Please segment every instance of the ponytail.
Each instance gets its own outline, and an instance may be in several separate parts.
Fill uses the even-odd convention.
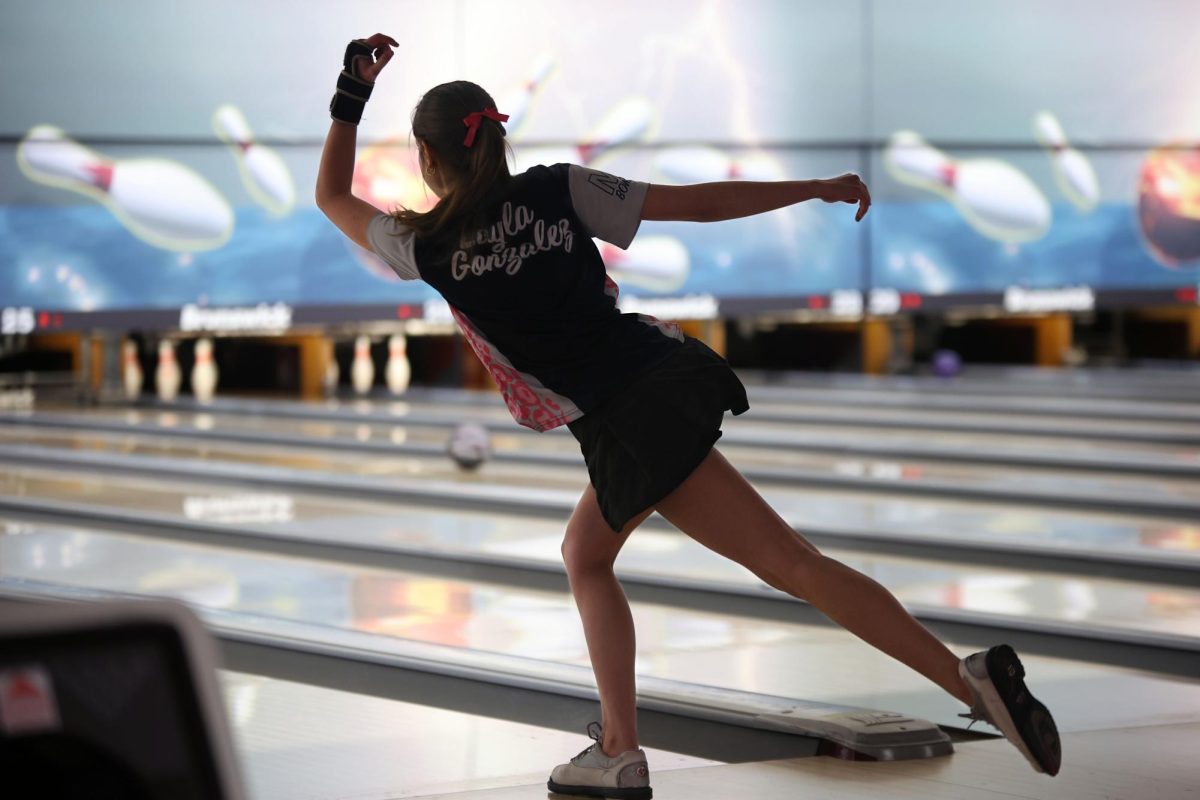
[[[401,207],[392,216],[416,232],[418,238],[445,234],[461,235],[466,229],[482,223],[482,206],[488,195],[511,179],[507,159],[511,152],[501,122],[491,115],[476,116],[477,127],[468,130],[463,121],[470,115],[495,107],[494,101],[480,86],[467,81],[457,81],[438,85],[425,94],[414,110],[412,122],[413,135],[436,155],[440,168],[446,172],[451,188],[432,209],[424,213]]]

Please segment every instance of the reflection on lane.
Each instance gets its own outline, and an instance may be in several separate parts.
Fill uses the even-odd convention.
[[[800,408],[790,404],[761,403],[752,407],[784,419],[776,420],[750,420],[761,424],[794,425],[787,418],[827,420],[829,424],[929,427],[932,431],[952,425],[1000,431],[1009,427],[1015,430],[1038,431],[1060,436],[1080,436],[1101,435],[1118,430],[1126,435],[1141,434],[1169,438],[1173,435],[1195,439],[1200,436],[1200,424],[1190,421],[1097,420],[1082,418],[1047,417],[1019,413],[973,412],[932,409],[851,408],[834,406],[808,406]]]
[[[870,480],[886,491],[886,484],[941,483],[986,490],[1028,492],[1032,481],[1042,492],[1089,496],[1104,500],[1188,500],[1200,503],[1200,482],[1183,478],[1157,478],[1062,469],[1020,469],[908,459],[882,459],[722,444],[719,449],[741,469],[776,469],[816,476]],[[343,474],[407,475],[472,482],[480,476],[457,469],[445,457],[400,455],[399,447],[410,441],[433,442],[412,434],[405,427],[360,426],[355,441],[397,445],[395,457],[378,452],[351,454],[330,449],[319,450],[321,443],[345,437],[306,435],[314,441],[311,448],[290,447],[275,449],[201,438],[206,431],[237,430],[235,419],[219,423],[211,422],[193,438],[153,437],[158,427],[146,426],[142,436],[100,432],[88,433],[18,427],[0,427],[0,442],[24,443],[100,451],[163,455],[331,471]],[[560,467],[495,461],[487,467],[486,481],[502,480],[517,485],[552,485],[575,489],[587,484],[580,456],[572,449]],[[497,450],[510,452],[535,450],[527,441],[497,434]]]
[[[188,460],[277,467],[349,475],[451,481],[464,484],[495,483],[560,488],[581,492],[588,479],[582,462],[557,466],[542,466],[494,460],[475,472],[458,468],[447,456],[403,455],[398,449],[395,455],[371,452],[357,453],[329,449],[290,447],[273,448],[212,439],[164,437],[110,433],[87,433],[46,429],[0,428],[0,444],[30,444],[46,448],[112,454],[130,454]]]
[[[195,487],[188,491],[156,481],[61,476],[32,470],[6,472],[0,486],[7,494],[155,512],[278,536],[349,546],[405,548],[408,552],[500,556],[559,566],[562,523],[538,519],[354,501],[322,500],[304,496]],[[880,580],[905,603],[1033,619],[1100,625],[1200,637],[1200,592],[1145,583],[928,561],[915,558],[866,555],[826,548],[827,553]],[[741,567],[710,552],[677,532],[644,528],[629,540],[617,564],[622,574],[693,581],[700,585],[737,589],[764,589],[763,584]]]
[[[1082,419],[1142,419],[1158,421],[1170,420],[1200,423],[1200,409],[1194,404],[1148,400],[1126,400],[1088,397],[1024,396],[977,396],[929,391],[924,393],[903,390],[875,391],[870,390],[781,388],[756,386],[748,387],[752,406],[758,409],[787,413],[795,408],[826,407],[858,407],[871,410],[885,409],[906,409],[920,413],[933,413],[938,410],[1011,415],[1041,415],[1049,417],[1067,416]]]
[[[931,402],[899,408],[885,404],[839,403],[838,398],[825,395],[808,399],[771,397],[771,391],[751,395],[751,412],[748,416],[728,419],[731,428],[793,421],[824,425],[927,427],[937,431],[951,425],[995,429],[1002,433],[1007,429],[1037,431],[1037,434],[1111,436],[1115,431],[1161,437],[1169,441],[1174,437],[1200,438],[1200,417],[1176,413],[1173,418],[1150,420],[1126,417],[1103,419],[1088,418],[1086,414],[1068,415],[1043,415],[1031,408],[1015,409],[995,406],[987,410],[938,406]],[[401,399],[381,401],[358,399],[348,401],[328,400],[318,403],[231,400],[209,407],[213,412],[286,416],[334,414],[350,417],[357,415],[388,415],[403,423],[406,417],[423,417],[454,422],[466,417],[500,426],[513,423],[503,404],[475,401],[459,402],[424,398],[412,393]]]
[[[852,390],[890,393],[898,391],[920,394],[951,394],[1028,397],[1069,397],[1085,403],[1095,398],[1123,399],[1132,398],[1200,402],[1200,373],[1193,370],[1116,367],[1112,368],[1050,369],[1039,367],[992,367],[973,365],[960,376],[949,380],[930,375],[868,375],[853,373],[780,372],[761,370],[737,370],[751,391],[762,387],[789,389],[797,387],[825,390]]]
[[[32,579],[94,589],[172,596],[202,607],[585,666],[586,647],[572,600],[567,594],[445,580],[395,571],[349,567],[305,559],[273,557],[205,546],[164,543],[124,536],[8,522],[0,531],[0,579]],[[639,631],[636,670],[643,675],[808,700],[892,708],[954,725],[959,707],[920,678],[836,628],[763,621],[635,603],[632,608]],[[1181,706],[1200,707],[1200,685],[1153,679],[1127,671],[1030,656],[1024,661],[1039,677],[1039,695],[1044,701],[1071,704],[1119,680],[1125,693],[1101,714],[1120,717],[1136,701],[1136,718],[1172,713]]]
[[[903,493],[844,491],[770,484],[758,487],[770,504],[796,528],[929,538],[946,537],[965,542],[987,542],[1004,545],[1037,544],[1118,551],[1168,551],[1200,555],[1200,526],[1180,520],[1066,510],[1029,509],[1019,505],[909,496]],[[0,441],[29,441],[46,446],[128,453],[158,457],[281,467],[342,475],[355,475],[409,490],[424,481],[462,485],[511,486],[563,492],[572,501],[588,480],[583,466],[544,467],[493,461],[476,472],[464,472],[444,458],[409,458],[295,450],[274,451],[247,445],[119,436],[103,437],[74,433],[47,433],[0,429]],[[87,492],[62,488],[32,491],[82,493]],[[1014,473],[1009,479],[1017,482],[1021,473]]]
[[[1127,461],[1149,465],[1178,464],[1200,467],[1200,447],[1186,445],[1093,441],[1076,437],[1023,436],[999,433],[964,433],[878,429],[865,431],[852,425],[822,424],[817,425],[760,423],[744,417],[729,420],[723,445],[739,445],[760,454],[770,464],[781,455],[769,452],[784,444],[790,448],[852,449],[877,447],[910,448],[922,453],[935,446],[958,452],[993,452],[1010,457],[1052,458],[1073,457],[1120,463]],[[209,411],[122,409],[62,409],[52,412],[37,412],[43,418],[67,417],[142,428],[204,433],[219,430],[228,434],[267,434],[276,436],[310,438],[315,442],[330,441],[392,443],[443,447],[449,434],[444,426],[406,423],[401,415],[393,423],[366,416],[356,420],[353,412],[337,419],[319,420]],[[471,410],[467,412],[452,411],[454,421],[483,421],[492,426],[494,448],[499,452],[519,451],[579,455],[578,445],[564,427],[541,435],[520,428],[508,418],[491,421]]]
[[[1200,409],[1197,405],[1179,402],[1162,402],[1152,399],[1116,399],[1085,395],[1073,396],[1033,395],[1023,396],[1012,394],[1006,396],[959,394],[943,391],[946,384],[943,380],[931,384],[925,392],[891,386],[886,391],[852,388],[805,388],[801,386],[771,386],[750,382],[746,383],[751,406],[758,410],[769,409],[786,413],[815,407],[844,409],[848,406],[882,409],[905,408],[928,414],[936,409],[1007,414],[1121,418],[1189,421],[1200,423]],[[410,387],[404,401],[414,405],[448,405],[456,407],[502,407],[503,401],[496,391],[418,387]],[[246,401],[235,398],[221,398],[218,403],[240,404]],[[327,399],[323,404],[326,408],[337,408],[341,402]],[[1200,402],[1200,381],[1196,381],[1194,398]]]

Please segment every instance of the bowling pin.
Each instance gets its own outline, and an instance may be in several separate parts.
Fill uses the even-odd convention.
[[[215,111],[212,122],[216,135],[233,148],[243,184],[253,198],[275,216],[284,216],[291,211],[295,203],[295,188],[291,174],[282,158],[272,149],[255,141],[252,131],[245,117],[239,109],[231,105],[222,105]]]
[[[609,111],[584,142],[578,145],[579,157],[584,165],[593,162],[600,156],[620,146],[629,144],[645,137],[649,132],[654,120],[654,108],[646,98],[632,97],[621,101]]]
[[[938,193],[952,203],[970,225],[983,235],[1003,242],[1016,243],[1032,241],[1042,237],[1050,226],[1052,215],[1048,200],[1026,175],[1008,163],[994,159],[976,158],[957,161],[930,145],[917,132],[900,131],[894,134],[884,154],[884,165],[897,181]]]
[[[193,394],[198,402],[207,403],[213,399],[218,381],[218,371],[213,356],[213,345],[210,339],[204,338],[197,341],[195,348],[195,360],[191,376],[191,383]]]
[[[745,158],[738,159],[716,148],[708,146],[679,146],[662,149],[654,158],[654,167],[662,176],[675,183],[687,184],[731,180],[775,181],[784,179],[783,171],[775,161],[765,154],[748,154]]]
[[[175,357],[174,344],[169,340],[160,340],[158,351],[158,359],[155,377],[156,388],[159,399],[165,402],[172,402],[177,396],[181,381],[181,373]]]
[[[551,146],[526,148],[520,147],[515,148],[514,172],[520,173],[534,166],[562,163],[587,165],[603,155],[619,147],[635,142],[648,134],[654,120],[653,108],[648,101],[642,98],[630,98],[614,106],[583,143],[573,147]]]
[[[406,340],[404,335],[392,335],[389,340],[389,357],[386,365],[385,376],[388,387],[392,394],[397,395],[403,394],[409,386],[411,377],[411,366],[406,354]]]
[[[105,205],[130,232],[156,247],[174,251],[200,251],[219,247],[229,239],[234,225],[233,211],[228,203],[207,180],[191,169],[173,161],[154,158],[113,160],[104,157],[70,139],[59,129],[49,126],[37,126],[29,131],[17,147],[17,161],[24,174],[35,182],[84,194]]]
[[[130,401],[137,400],[140,396],[144,381],[144,374],[139,361],[137,343],[131,340],[126,340],[122,346],[123,353],[122,372],[125,396]]]
[[[1055,115],[1044,111],[1035,116],[1033,124],[1035,136],[1049,152],[1053,171],[1059,187],[1071,202],[1081,211],[1087,213],[1095,208],[1100,198],[1098,180],[1093,166],[1083,153],[1069,145],[1062,127]]]
[[[375,369],[370,350],[371,343],[368,336],[358,336],[355,341],[355,352],[351,370],[351,381],[356,394],[365,395],[369,393],[374,383]]]
[[[599,240],[595,240],[605,264],[606,269],[614,281],[660,292],[670,292],[679,289],[685,282],[689,274],[690,260],[688,252],[682,243],[673,237],[659,235],[639,237],[625,250]]]
[[[326,397],[334,397],[337,393],[340,380],[340,372],[336,356],[331,347],[328,359],[326,363],[322,378],[322,388]]]
[[[502,113],[509,115],[508,122],[503,123],[508,137],[512,137],[518,134],[527,117],[537,92],[544,83],[554,65],[554,58],[548,54],[543,54],[535,63],[528,80],[519,88],[504,96],[498,109]]]

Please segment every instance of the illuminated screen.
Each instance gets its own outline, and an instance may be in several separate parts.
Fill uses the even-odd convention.
[[[930,298],[1002,293],[1012,287],[1195,291],[1200,254],[1200,84],[1185,78],[1200,47],[1200,7],[1189,0],[1082,4],[1065,0],[861,2],[527,2],[266,2],[133,0],[115,5],[51,0],[4,11],[0,64],[13,76],[0,100],[5,143],[0,148],[0,305],[89,312],[185,306],[421,304],[435,296],[423,284],[398,282],[374,257],[353,247],[314,207],[312,196],[330,96],[345,41],[381,30],[401,41],[360,126],[355,192],[382,208],[429,205],[409,150],[408,116],[424,88],[463,76],[486,86],[507,114],[517,166],[568,161],[651,182],[801,179],[858,171],[871,184],[875,205],[865,224],[854,224],[852,208],[812,202],[757,218],[713,224],[647,223],[629,253],[606,248],[606,261],[626,296],[671,297],[701,295],[753,305],[840,293],[881,291]],[[71,45],[69,58],[45,58],[47,31]]]

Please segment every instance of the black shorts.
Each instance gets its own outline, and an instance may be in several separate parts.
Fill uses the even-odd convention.
[[[673,355],[601,405],[568,425],[580,445],[604,520],[618,533],[633,517],[655,505],[679,486],[702,462],[721,435],[721,423],[727,409],[737,416],[749,409],[745,388],[725,360],[704,344],[689,337]]]

